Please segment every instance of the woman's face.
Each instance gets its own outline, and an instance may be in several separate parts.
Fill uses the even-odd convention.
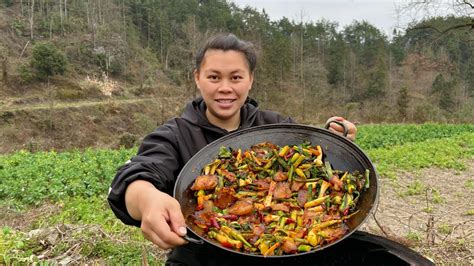
[[[230,131],[237,129],[240,123],[240,109],[245,102],[251,88],[253,80],[253,76],[250,72],[248,64],[244,54],[241,52],[230,50],[226,51],[222,50],[212,49],[206,51],[199,70],[195,71],[194,75],[196,84],[207,106],[206,115],[210,122],[215,125]]]

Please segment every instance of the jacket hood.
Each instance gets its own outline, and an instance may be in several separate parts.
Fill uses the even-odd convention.
[[[211,124],[208,120],[205,114],[207,108],[205,103],[202,97],[198,97],[192,101],[187,104],[181,118],[193,124],[198,126],[212,131],[216,131],[220,133],[227,131],[216,126]],[[256,118],[256,116],[258,109],[258,104],[253,98],[247,97],[245,104],[241,108],[241,120],[240,124],[239,129],[247,128],[251,126]]]

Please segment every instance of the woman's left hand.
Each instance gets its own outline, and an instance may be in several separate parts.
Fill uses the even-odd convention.
[[[342,136],[344,135],[344,128],[341,126],[335,123],[330,123],[333,121],[337,121],[343,123],[347,128],[348,132],[346,137],[352,141],[354,141],[356,137],[357,129],[355,125],[351,122],[347,120],[346,120],[342,117],[334,116],[330,118],[329,118],[326,123],[327,125],[329,122],[329,127],[328,129],[332,132]]]

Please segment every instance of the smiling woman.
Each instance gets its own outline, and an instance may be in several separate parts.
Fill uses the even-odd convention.
[[[293,123],[292,119],[271,111],[260,110],[256,101],[248,97],[253,81],[256,62],[256,54],[254,46],[250,43],[239,39],[234,34],[220,34],[208,40],[197,54],[194,76],[196,84],[202,96],[187,104],[184,113],[179,117],[171,119],[144,138],[137,155],[121,168],[115,177],[110,190],[108,199],[113,211],[124,223],[139,226],[146,238],[161,248],[165,249],[174,248],[168,256],[167,265],[224,265],[228,254],[208,245],[198,246],[192,243],[187,243],[183,238],[187,233],[185,221],[178,201],[171,196],[178,174],[190,158],[208,144],[234,131],[268,124]],[[332,118],[345,124],[348,130],[347,138],[355,139],[356,129],[353,124],[339,117]],[[343,129],[333,122],[331,126],[333,132],[341,134]],[[199,255],[204,254],[215,254],[214,258]]]

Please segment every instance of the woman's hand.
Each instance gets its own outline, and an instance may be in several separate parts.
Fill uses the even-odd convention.
[[[347,128],[348,132],[346,137],[352,141],[354,141],[356,137],[357,129],[355,125],[349,121],[345,120],[344,118],[336,116],[333,116],[327,120],[326,124],[330,123],[329,125],[329,129],[330,131],[339,135],[343,136],[344,132],[344,128],[341,126],[335,123],[331,123],[331,121],[337,121],[343,123]]]
[[[142,180],[138,180],[133,182],[128,186],[125,197],[127,210],[132,217],[137,220],[141,220],[141,225],[140,227],[145,238],[157,245],[163,249],[168,249],[188,243],[182,238],[186,233],[186,226],[184,218],[182,214],[180,206],[177,200],[167,194],[162,192],[157,189],[149,182]]]

